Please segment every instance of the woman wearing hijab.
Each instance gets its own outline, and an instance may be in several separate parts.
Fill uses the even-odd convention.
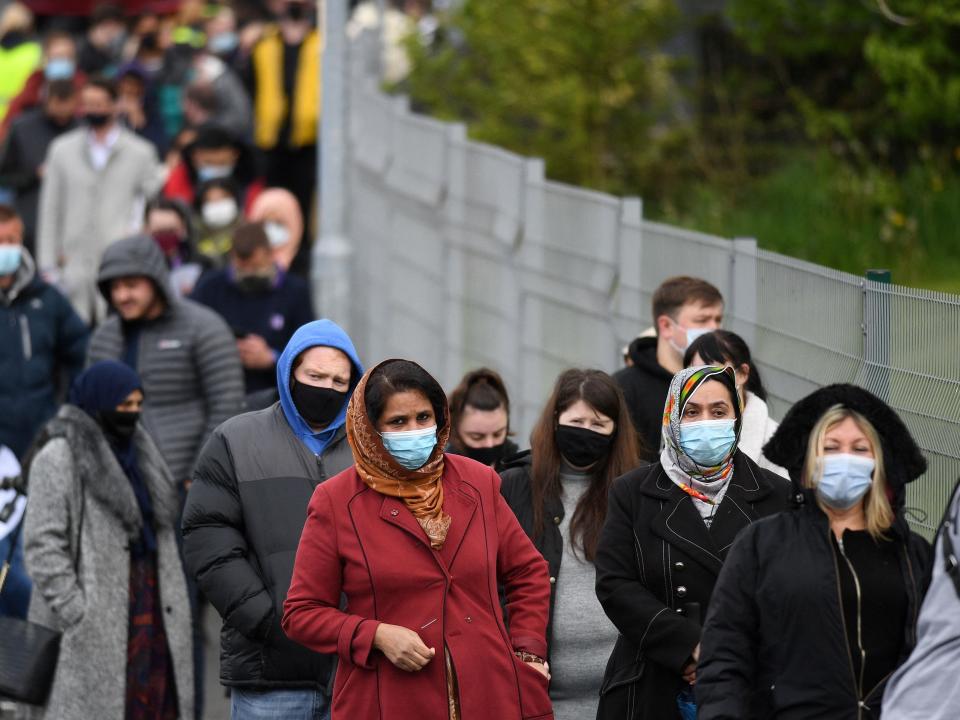
[[[143,394],[138,376],[127,366],[112,360],[94,364],[76,379],[67,402],[41,432],[28,474],[29,494],[24,528],[26,565],[34,582],[30,620],[64,631],[53,686],[41,716],[61,720],[154,720],[193,719],[194,696],[190,606],[175,535],[178,515],[177,486],[153,441],[138,423]]]
[[[356,465],[317,487],[310,503],[281,623],[289,638],[318,652],[339,655],[332,701],[332,720],[453,720],[486,717],[507,720],[553,718],[547,688],[545,632],[549,599],[548,569],[499,493],[499,478],[492,469],[467,458],[442,453],[450,432],[446,399],[440,384],[417,364],[404,360],[387,360],[364,375],[353,394],[347,410],[347,437]],[[511,621],[508,634],[500,612],[498,585],[504,588]]]
[[[759,467],[736,447],[742,416],[733,369],[700,365],[682,370],[673,377],[664,410],[660,461],[637,469],[616,480],[611,488],[607,515],[596,552],[597,598],[620,634],[608,663],[601,691],[598,719],[670,718],[693,717],[692,686],[696,681],[696,665],[699,652],[702,619],[728,549],[739,532],[751,522],[786,508],[788,482]]]
[[[929,543],[910,531],[902,513],[905,485],[923,473],[927,464],[904,424],[889,406],[866,390],[848,384],[824,387],[795,404],[763,451],[771,460],[788,468],[795,489],[790,511],[751,526],[736,542],[718,581],[706,621],[696,694],[702,718],[834,718],[841,719],[879,718],[887,678],[906,659],[916,641],[916,624],[930,565]]]

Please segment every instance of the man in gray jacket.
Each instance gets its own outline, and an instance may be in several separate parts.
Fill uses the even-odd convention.
[[[279,717],[289,720],[314,720],[329,716],[328,686],[334,659],[311,651],[287,639],[279,624],[311,495],[318,484],[351,466],[353,462],[345,431],[346,405],[363,371],[352,342],[342,329],[329,320],[318,320],[299,327],[277,362],[278,401],[268,408],[234,417],[216,430],[200,456],[182,519],[186,570],[197,578],[198,586],[222,616],[220,681],[232,689],[232,720]]]
[[[112,81],[94,78],[83,89],[80,96],[82,126],[57,138],[50,147],[44,166],[41,186],[37,242],[37,265],[44,276],[63,290],[83,319],[93,325],[104,316],[106,307],[96,292],[96,270],[101,254],[110,243],[135,231],[140,227],[145,199],[159,190],[163,177],[153,146],[118,124],[116,117],[117,90]]]
[[[142,379],[145,397],[142,419],[179,484],[187,482],[201,447],[214,428],[241,410],[244,389],[242,370],[232,332],[216,313],[192,301],[174,298],[169,290],[168,270],[163,254],[156,242],[148,236],[136,236],[115,242],[104,252],[97,279],[101,293],[117,312],[103,322],[91,339],[88,363],[109,359],[119,360],[134,369]]]

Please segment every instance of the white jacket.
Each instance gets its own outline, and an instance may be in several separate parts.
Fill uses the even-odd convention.
[[[770,417],[768,407],[765,401],[748,390],[745,395],[746,405],[744,409],[743,418],[738,448],[758,464],[761,468],[769,470],[788,479],[788,473],[785,469],[770,462],[762,453],[762,448],[778,428],[778,423]]]

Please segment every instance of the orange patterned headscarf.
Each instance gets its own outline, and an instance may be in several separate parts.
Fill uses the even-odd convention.
[[[356,470],[363,482],[377,492],[400,499],[413,514],[428,537],[433,548],[438,550],[442,547],[451,523],[451,517],[443,512],[443,491],[442,478],[444,467],[443,450],[450,434],[449,411],[445,406],[443,418],[438,418],[437,444],[427,462],[418,470],[409,470],[400,465],[386,449],[372,419],[367,416],[365,399],[367,382],[372,375],[385,365],[396,360],[386,360],[365,373],[353,393],[348,405],[346,417],[347,439],[353,453]]]

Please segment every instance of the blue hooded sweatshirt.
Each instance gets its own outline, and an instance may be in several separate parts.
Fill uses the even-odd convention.
[[[322,319],[307,323],[298,329],[287,344],[277,363],[277,383],[281,406],[288,423],[296,436],[316,455],[322,454],[345,423],[347,404],[354,389],[365,371],[359,360],[353,344],[346,332],[333,321]],[[309,425],[301,416],[292,399],[290,384],[293,362],[304,351],[315,346],[325,346],[335,348],[345,353],[352,363],[351,378],[345,401],[337,416],[329,426],[320,432],[314,432]]]

